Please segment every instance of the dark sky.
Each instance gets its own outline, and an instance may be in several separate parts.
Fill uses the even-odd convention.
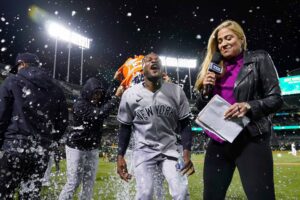
[[[84,53],[84,79],[97,73],[104,78],[110,78],[115,70],[124,63],[127,58],[136,55],[143,54],[153,51],[159,54],[182,57],[196,58],[200,61],[204,54],[208,38],[212,30],[223,20],[232,19],[240,23],[244,29],[247,37],[249,50],[263,49],[269,52],[274,61],[280,76],[286,76],[286,72],[300,67],[299,43],[300,28],[299,24],[300,2],[296,0],[284,0],[262,1],[256,0],[228,1],[165,0],[129,0],[125,1],[113,0],[12,0],[1,0],[0,13],[1,17],[0,24],[0,49],[1,63],[13,64],[17,53],[27,51],[37,53],[47,69],[52,72],[54,52],[54,40],[48,36],[44,26],[35,22],[28,17],[28,10],[31,5],[35,5],[47,11],[50,16],[74,31],[82,34],[93,39],[91,48]],[[60,42],[58,46],[57,76],[61,79],[65,79],[67,64],[67,46],[65,42]],[[71,55],[71,82],[79,83],[80,50],[74,46]],[[187,70],[180,70],[181,79],[187,74]],[[194,80],[199,67],[191,72]],[[172,77],[175,73],[170,70]]]

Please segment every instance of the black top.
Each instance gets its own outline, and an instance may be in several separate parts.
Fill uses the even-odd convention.
[[[35,67],[28,67],[20,70],[18,74],[7,77],[0,88],[0,141],[4,142],[2,149],[7,150],[12,147],[13,141],[27,141],[31,143],[36,143],[41,144],[46,147],[50,145],[54,141],[58,141],[64,133],[68,123],[68,111],[65,97],[62,91],[42,69]]]
[[[118,83],[117,81],[113,81],[107,92],[103,85],[100,81],[95,78],[90,78],[86,83],[81,91],[81,95],[78,100],[74,103],[73,108],[73,122],[70,133],[68,134],[67,145],[72,148],[75,148],[81,150],[91,150],[96,149],[100,147],[100,142],[102,134],[102,130],[103,122],[109,115],[112,110],[117,107],[120,100],[120,98],[111,94],[116,91],[115,90]],[[95,104],[91,103],[91,99],[94,91],[99,89],[106,95],[99,104]]]

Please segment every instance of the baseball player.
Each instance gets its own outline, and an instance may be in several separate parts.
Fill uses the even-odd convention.
[[[130,180],[132,176],[128,173],[126,162],[124,158],[132,132],[135,142],[135,148],[133,152],[134,168],[134,173],[136,178],[137,188],[136,198],[145,200],[153,198],[154,184],[154,179],[158,166],[168,183],[171,196],[176,200],[185,199],[188,190],[187,185],[182,179],[182,175],[190,175],[194,173],[194,169],[193,164],[190,159],[190,154],[192,139],[189,117],[190,110],[188,101],[182,89],[178,86],[172,83],[163,82],[162,77],[162,66],[159,57],[154,53],[150,53],[144,57],[142,64],[144,72],[144,81],[126,90],[122,97],[117,118],[121,122],[120,129],[118,148],[117,171],[121,178],[126,181]],[[178,171],[175,167],[180,156],[177,150],[175,129],[180,123],[180,132],[182,136],[183,152],[183,157],[184,163]]]

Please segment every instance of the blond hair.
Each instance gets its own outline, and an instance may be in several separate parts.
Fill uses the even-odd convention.
[[[214,53],[218,50],[218,45],[217,36],[219,31],[224,28],[227,28],[234,32],[238,37],[238,38],[243,40],[242,47],[243,50],[246,50],[247,46],[246,37],[242,28],[238,23],[232,20],[227,20],[223,22],[219,25],[219,26],[215,28],[209,38],[208,42],[206,55],[201,65],[202,67],[200,72],[198,73],[197,78],[195,85],[195,88],[199,90],[202,88],[205,75],[207,74],[208,68],[211,61]]]

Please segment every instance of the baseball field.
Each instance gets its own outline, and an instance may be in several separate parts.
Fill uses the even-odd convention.
[[[300,151],[296,157],[285,151],[273,151],[274,163],[274,172],[275,182],[276,198],[284,200],[300,199]],[[116,199],[127,200],[134,199],[135,190],[134,185],[134,179],[129,183],[120,180],[116,172],[116,163],[106,161],[100,158],[94,191],[94,199],[96,200],[100,199],[105,200]],[[203,184],[202,178],[204,154],[192,155],[192,159],[196,168],[196,173],[189,178],[189,184],[190,196],[192,200],[202,200]],[[65,167],[65,160],[60,162],[60,172],[55,172],[54,166],[51,178],[50,186],[46,187],[43,187],[43,199],[57,199],[58,196],[66,180]],[[226,199],[232,199],[236,200],[241,199],[247,199],[243,191],[238,172],[236,169],[233,179],[226,196]],[[164,186],[166,193],[168,193],[166,183]],[[167,195],[166,199],[171,199],[169,195]],[[77,199],[78,190],[74,199]]]

